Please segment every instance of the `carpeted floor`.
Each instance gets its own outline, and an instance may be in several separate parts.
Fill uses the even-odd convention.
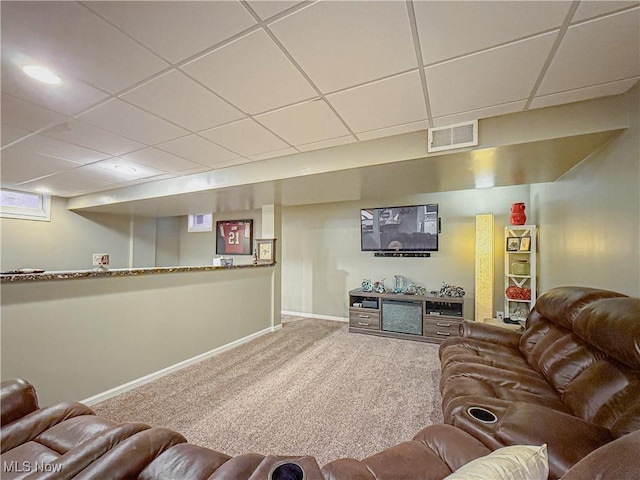
[[[349,333],[345,323],[311,319],[302,319],[284,323],[280,330],[93,406],[98,414],[118,421],[142,421],[154,426],[163,426],[181,432],[190,442],[233,455],[251,452],[278,455],[313,455],[322,466],[334,459],[344,457],[362,458],[410,438],[426,425],[442,422],[438,384],[440,371],[436,345],[432,344]]]

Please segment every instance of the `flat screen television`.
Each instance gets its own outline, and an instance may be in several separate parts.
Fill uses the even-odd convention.
[[[438,204],[363,209],[361,211],[361,250],[376,252],[431,252],[438,251],[439,241],[439,223]]]

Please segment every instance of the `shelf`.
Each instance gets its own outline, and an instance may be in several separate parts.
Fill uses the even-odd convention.
[[[504,259],[504,316],[510,318],[526,316],[531,307],[535,303],[537,295],[537,225],[532,225],[505,226],[504,245],[505,250]],[[506,290],[512,287],[530,290],[530,300],[512,299],[507,296]],[[529,272],[526,274],[512,274],[511,264],[520,262],[525,262],[529,265],[521,270]],[[507,249],[507,245],[514,249]]]

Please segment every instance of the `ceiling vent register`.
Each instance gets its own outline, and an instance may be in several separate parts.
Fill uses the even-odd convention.
[[[478,146],[478,120],[441,127],[433,128],[428,129],[428,153],[457,149],[465,147],[474,146]]]

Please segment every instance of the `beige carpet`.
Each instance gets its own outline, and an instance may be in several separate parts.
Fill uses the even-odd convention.
[[[428,424],[442,422],[441,401],[437,386],[440,372],[437,354],[438,345],[349,333],[345,323],[310,319],[300,320],[284,323],[283,329],[93,406],[98,414],[120,421],[142,421],[154,426],[164,426],[180,432],[191,442],[232,455],[251,452],[279,455],[313,455],[321,465],[340,457],[361,458],[408,439]]]

